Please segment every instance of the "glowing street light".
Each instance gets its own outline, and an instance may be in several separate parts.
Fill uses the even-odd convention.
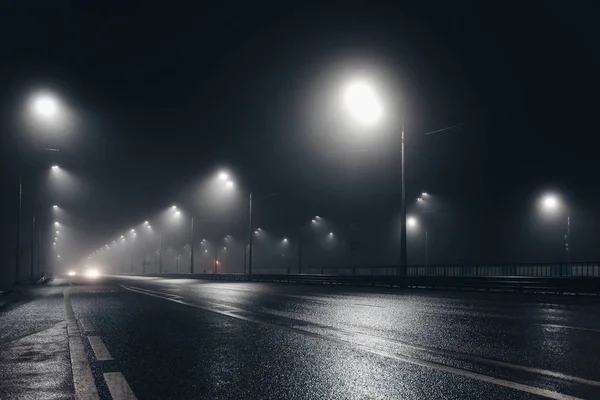
[[[58,209],[58,205],[53,205],[53,209]]]
[[[343,93],[343,104],[350,114],[360,122],[366,125],[372,125],[378,122],[383,117],[383,107],[380,100],[381,96],[376,91],[374,85],[364,80],[356,80],[345,86]],[[405,145],[404,118],[403,116],[400,129],[401,141],[401,207],[400,244],[401,250],[400,265],[404,274],[407,263],[406,228],[407,223],[406,216],[405,159]]]
[[[557,196],[552,194],[548,194],[550,195],[545,195],[541,200],[542,208],[543,206],[544,211],[553,212],[555,212],[559,207],[560,202]]]
[[[40,94],[34,98],[32,104],[34,113],[39,116],[45,118],[50,118],[54,117],[57,113],[59,109],[57,98],[48,94]]]
[[[218,175],[218,179],[222,181],[228,181],[229,177],[229,174],[227,172],[223,171],[220,171]]]
[[[555,214],[559,213],[561,208],[565,208],[567,216],[566,227],[566,233],[564,236],[565,244],[565,248],[567,263],[571,262],[570,261],[570,250],[569,246],[570,236],[570,224],[571,220],[570,213],[570,209],[566,203],[562,201],[558,195],[552,194],[545,194],[540,200],[541,207],[544,212],[551,214]]]
[[[55,221],[54,224],[55,226],[59,226],[61,224],[57,221]]]
[[[374,124],[381,118],[383,111],[380,101],[373,87],[366,82],[362,81],[356,81],[349,84],[346,88],[343,94],[343,102],[348,111],[358,120],[362,123],[369,124]]]
[[[59,168],[59,166],[58,165],[54,165],[50,168],[53,170],[58,170]]]
[[[407,219],[407,226],[413,228],[417,226],[418,224],[418,222],[416,218],[414,217],[410,217],[408,218]]]

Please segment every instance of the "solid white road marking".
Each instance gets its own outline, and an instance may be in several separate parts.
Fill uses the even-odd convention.
[[[69,348],[72,370],[75,393],[76,400],[99,400],[99,396],[97,390],[91,370],[77,324],[75,320],[74,313],[70,301],[68,288],[63,291],[66,310],[68,327],[68,336]]]
[[[419,359],[407,356],[402,356],[395,354],[370,348],[364,345],[358,344],[344,339],[336,338],[307,331],[300,329],[259,320],[249,317],[238,315],[231,312],[222,311],[187,302],[183,300],[173,298],[167,293],[163,293],[130,286],[120,285],[127,290],[154,297],[197,308],[216,313],[238,319],[278,328],[282,328],[321,339],[325,339],[345,345],[351,345],[359,348],[363,351],[404,362],[467,377],[473,379],[498,385],[545,397],[558,400],[583,400],[580,398],[564,394],[545,389],[531,386],[486,375],[462,369]]]
[[[80,318],[81,325],[83,329],[84,333],[92,332],[95,330],[93,325],[90,320],[86,318],[82,318],[81,320]]]
[[[127,382],[124,376],[119,372],[112,372],[110,373],[104,373],[103,375],[113,400],[135,400],[137,399]]]
[[[89,341],[96,358],[98,361],[102,361],[113,360],[113,358],[105,345],[102,340],[100,336],[88,336]]]

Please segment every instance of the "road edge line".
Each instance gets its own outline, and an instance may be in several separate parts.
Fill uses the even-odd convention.
[[[74,387],[75,391],[75,398],[79,400],[100,400],[99,396],[81,336],[70,301],[70,293],[69,288],[64,288],[63,294],[67,318],[67,324],[68,342]]]

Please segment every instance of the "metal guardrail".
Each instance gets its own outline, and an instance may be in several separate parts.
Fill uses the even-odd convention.
[[[498,277],[470,276],[466,277],[454,276],[401,276],[381,275],[377,276],[363,275],[286,275],[264,274],[253,275],[235,274],[164,274],[159,277],[233,281],[244,281],[340,285],[369,286],[408,288],[417,288],[451,290],[469,290],[498,291],[524,293],[549,293],[562,294],[567,293],[600,295],[600,277]]]
[[[600,262],[587,262],[585,263],[526,263],[504,264],[470,264],[458,265],[454,264],[432,265],[411,265],[404,268],[397,266],[325,266],[321,268],[321,275],[352,275],[375,276],[435,276],[448,277],[491,276],[495,277],[510,276],[533,277],[600,277]]]

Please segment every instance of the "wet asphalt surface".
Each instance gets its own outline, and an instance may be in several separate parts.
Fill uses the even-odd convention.
[[[577,297],[550,297],[415,291],[261,283],[200,281],[183,279],[112,277],[91,282],[56,280],[52,285],[31,289],[19,302],[0,308],[0,398],[73,398],[73,388],[66,342],[64,291],[67,287],[76,320],[88,327],[80,332],[101,399],[112,399],[102,374],[109,372],[121,372],[137,399],[477,399],[600,398],[600,300]],[[86,336],[99,336],[113,359],[100,361]]]

